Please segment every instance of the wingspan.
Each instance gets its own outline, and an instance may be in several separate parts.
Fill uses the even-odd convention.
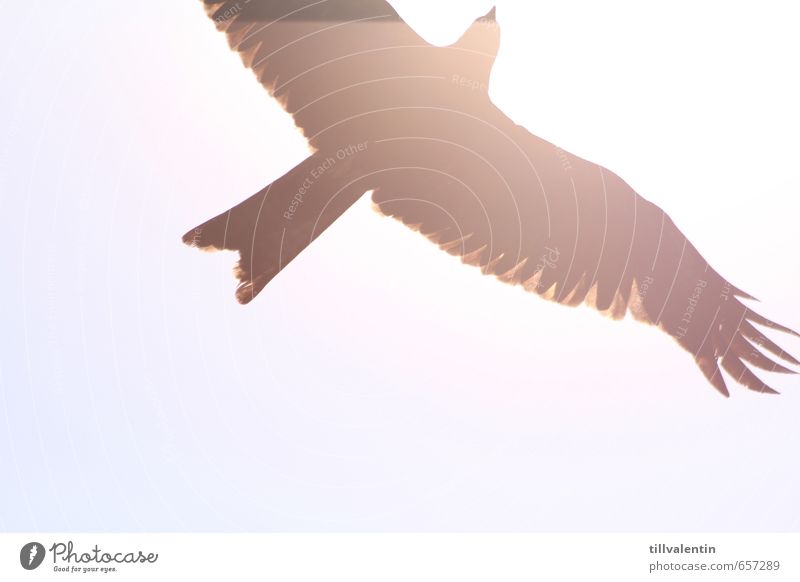
[[[666,213],[637,194],[616,175],[542,140],[516,125],[491,104],[486,89],[500,38],[493,11],[478,21],[451,47],[433,47],[418,36],[384,0],[252,0],[243,2],[204,0],[207,12],[258,79],[292,116],[321,157],[334,156],[346,142],[369,142],[368,155],[348,157],[350,177],[341,165],[313,187],[325,196],[316,202],[326,213],[322,226],[330,223],[363,191],[373,189],[377,208],[420,231],[447,251],[499,278],[566,305],[587,304],[617,319],[630,312],[638,319],[663,329],[691,354],[710,383],[723,394],[729,394],[719,366],[752,391],[775,392],[747,367],[752,366],[775,372],[792,372],[766,356],[765,351],[796,365],[798,361],[759,331],[754,324],[797,335],[794,331],[766,319],[741,303],[750,297],[720,276],[678,229]],[[281,179],[290,185],[276,194],[270,189],[187,234],[184,241],[203,248],[229,248],[241,251],[239,301],[249,302],[283,266],[287,233],[279,221],[305,175],[300,168]],[[311,221],[293,221],[287,260],[297,255],[319,232],[317,216]],[[322,204],[329,197],[337,198],[342,185],[350,189],[338,208]],[[270,222],[259,223],[265,208]],[[258,203],[258,213],[251,212],[250,203]]]

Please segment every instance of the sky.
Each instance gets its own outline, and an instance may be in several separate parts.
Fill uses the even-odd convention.
[[[770,378],[783,395],[769,398],[736,387],[727,401],[708,386],[690,358],[663,333],[629,320],[614,322],[583,307],[569,310],[483,276],[399,224],[372,211],[368,196],[356,204],[245,308],[234,301],[233,254],[201,254],[179,242],[185,231],[253,194],[309,155],[303,137],[227,47],[197,2],[82,3],[80,12],[65,4],[34,0],[13,6],[13,24],[0,38],[0,180],[3,284],[0,289],[0,531],[800,531],[800,379],[784,376]],[[800,82],[793,72],[800,47],[789,3],[771,1],[752,7],[675,2],[655,9],[632,1],[543,3],[496,0],[503,37],[489,95],[518,123],[567,150],[608,167],[667,212],[723,277],[763,300],[758,309],[766,316],[798,329],[800,169]],[[392,4],[427,40],[446,45],[492,6],[485,1],[398,1]],[[798,356],[800,340],[772,335]]]

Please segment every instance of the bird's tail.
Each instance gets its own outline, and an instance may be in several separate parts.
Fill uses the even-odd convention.
[[[235,295],[240,303],[247,304],[287,265],[365,192],[356,179],[348,185],[346,172],[336,166],[336,156],[328,157],[317,152],[282,177],[238,205],[187,232],[182,239],[185,244],[207,251],[227,250],[238,251],[240,258],[234,273],[240,282]]]
[[[275,252],[275,244],[269,240],[273,234],[273,226],[269,220],[264,220],[259,230],[259,217],[273,185],[273,183],[238,205],[183,234],[182,240],[187,245],[211,252],[222,250],[238,251],[240,256],[234,272],[239,281],[239,285],[236,291],[236,299],[243,304],[249,303],[281,269],[280,258],[280,251]]]

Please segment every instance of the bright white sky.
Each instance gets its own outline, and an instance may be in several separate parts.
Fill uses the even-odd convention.
[[[628,321],[616,324],[585,309],[564,309],[484,277],[360,202],[245,309],[233,301],[232,255],[205,255],[179,245],[182,232],[250,195],[302,160],[307,148],[289,119],[241,66],[195,2],[96,2],[74,6],[40,1],[14,5],[13,27],[0,38],[0,182],[3,267],[0,368],[0,530],[254,530],[797,531],[800,526],[800,470],[794,458],[800,446],[800,380],[781,376],[773,382],[785,395],[771,399],[736,389],[727,401],[707,386],[688,355],[657,331]],[[763,301],[763,314],[797,328],[798,248],[800,96],[795,62],[800,46],[790,3],[766,2],[757,9],[680,1],[654,9],[634,1],[538,3],[497,0],[503,40],[490,94],[515,120],[552,142],[612,169],[671,215],[721,273]],[[464,0],[397,0],[398,10],[431,41],[450,42],[491,4]],[[798,355],[800,341],[779,338]]]

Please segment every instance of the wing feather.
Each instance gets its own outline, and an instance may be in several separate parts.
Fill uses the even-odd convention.
[[[739,301],[752,297],[726,281],[708,263],[664,211],[635,193],[624,181],[606,169],[576,157],[518,128],[506,127],[501,133],[512,136],[513,145],[487,133],[461,138],[460,143],[470,142],[467,148],[432,150],[420,154],[431,167],[387,181],[372,195],[378,210],[415,227],[445,250],[507,283],[522,285],[527,290],[564,305],[574,306],[584,303],[617,320],[630,312],[636,319],[663,329],[693,356],[704,376],[721,394],[729,394],[719,366],[743,386],[762,393],[775,393],[744,364],[772,372],[795,373],[763,353],[768,352],[794,365],[799,362],[754,327],[753,323],[796,336],[796,332],[765,318]],[[503,179],[491,179],[479,160],[485,160]],[[458,168],[457,177],[440,171],[441,160],[447,160],[447,167]],[[526,160],[533,160],[532,169],[520,171]]]
[[[497,50],[485,49],[497,44],[486,40],[497,32],[488,27],[476,27],[451,47],[436,47],[428,43],[409,27],[390,4],[383,0],[203,0],[207,14],[226,35],[231,48],[239,53],[244,64],[254,72],[258,80],[294,118],[297,125],[316,149],[331,143],[338,147],[353,134],[352,125],[344,122],[358,118],[366,113],[414,103],[415,95],[423,95],[427,105],[431,105],[432,83],[450,82],[454,72],[486,84]],[[482,51],[469,50],[473,45],[482,47]]]

